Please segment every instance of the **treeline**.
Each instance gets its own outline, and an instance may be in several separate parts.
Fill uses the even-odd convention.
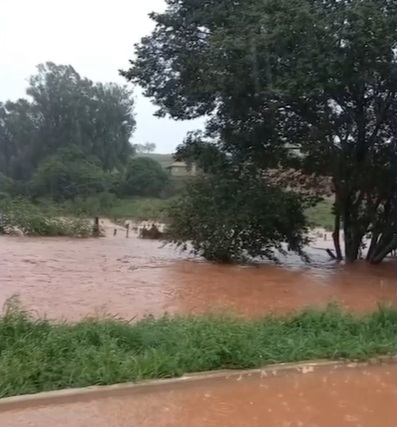
[[[59,65],[50,62],[38,66],[36,74],[30,77],[25,99],[0,103],[0,190],[3,195],[21,195],[35,200],[42,198],[56,202],[81,198],[100,193],[112,193],[118,196],[160,196],[166,194],[169,189],[168,177],[158,163],[150,159],[133,157],[135,150],[131,140],[136,125],[132,92],[124,86],[112,83],[95,83],[81,75],[70,65]]]

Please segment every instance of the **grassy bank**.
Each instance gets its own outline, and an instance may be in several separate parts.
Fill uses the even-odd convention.
[[[60,206],[62,212],[83,212],[92,216],[96,214],[117,220],[122,219],[149,220],[163,221],[166,215],[166,209],[173,200],[173,198],[166,199],[152,198],[137,198],[114,199],[109,202],[102,202],[99,197],[92,197],[85,200],[66,203]],[[333,230],[332,200],[324,200],[314,207],[308,210],[307,215],[311,226],[316,227],[322,227],[328,230]]]
[[[102,210],[101,214],[109,218],[117,220],[122,219],[133,219],[139,221],[153,220],[158,221],[164,220],[165,216],[165,212],[171,199],[141,198],[129,199],[117,200],[113,206]]]
[[[102,194],[81,199],[77,198],[76,200],[64,202],[59,204],[44,200],[39,202],[42,209],[49,215],[56,216],[81,214],[89,217],[100,216],[115,220],[132,219],[139,221],[152,220],[161,221],[165,216],[165,210],[172,199],[148,198],[142,198],[138,197],[132,198],[117,198],[113,195],[109,194]]]
[[[40,200],[35,206],[25,200],[21,205],[21,202],[11,201],[16,207],[17,202],[24,209],[12,209],[21,214],[18,219],[19,223],[23,222],[27,224],[39,225],[39,218],[44,218],[47,223],[49,218],[53,218],[65,216],[74,217],[76,216],[93,218],[95,216],[105,217],[115,220],[131,219],[139,221],[151,220],[162,221],[166,218],[166,211],[173,198],[164,199],[156,198],[144,198],[140,197],[120,199],[111,194],[102,194],[74,200],[58,204],[47,200]],[[332,205],[332,200],[325,200],[307,211],[307,216],[312,227],[323,227],[331,231],[333,226]],[[68,233],[68,227],[61,227],[65,224],[55,224],[55,228],[62,229],[61,233]],[[0,211],[3,205],[8,202],[3,200],[0,204]],[[45,228],[45,224],[35,229]],[[28,221],[29,217],[34,219],[32,221]],[[83,225],[80,220],[80,225]]]
[[[307,210],[307,216],[312,227],[320,227],[324,228],[328,231],[332,231],[334,226],[334,217],[332,211],[333,201],[329,199],[325,199],[315,206]]]
[[[374,313],[359,317],[341,311],[334,306],[322,311],[306,311],[285,317],[267,317],[254,321],[222,316],[148,318],[135,323],[129,323],[113,319],[87,320],[74,324],[53,324],[45,320],[35,320],[11,305],[0,320],[0,397],[10,396],[50,390],[179,376],[185,373],[230,368],[252,368],[274,363],[300,361],[315,359],[365,359],[378,355],[392,354],[395,350],[395,338],[397,330],[397,311],[384,308]]]

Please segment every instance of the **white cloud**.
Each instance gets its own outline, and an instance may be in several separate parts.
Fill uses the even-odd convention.
[[[118,74],[119,69],[128,67],[128,59],[133,55],[133,45],[152,30],[153,24],[147,15],[152,11],[163,11],[165,6],[163,0],[114,0],[110,1],[100,0],[1,0],[0,27],[0,100],[13,99],[23,96],[29,75],[33,73],[37,64],[48,61],[73,65],[79,73],[96,81],[115,81],[121,83],[126,83]],[[155,142],[159,152],[168,152],[173,150],[182,140],[188,130],[193,130],[201,126],[202,121],[188,122],[176,122],[166,119],[158,119],[152,116],[155,109],[148,100],[143,98],[137,89],[137,113],[138,129],[133,140],[137,142]]]

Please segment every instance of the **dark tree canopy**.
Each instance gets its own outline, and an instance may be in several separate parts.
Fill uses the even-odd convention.
[[[209,118],[203,135],[190,136],[182,151],[189,151],[189,144],[199,145],[204,136],[238,164],[244,163],[258,169],[295,166],[312,173],[332,178],[335,195],[335,245],[337,257],[343,258],[338,235],[342,226],[345,236],[345,256],[350,262],[356,259],[364,236],[369,233],[372,238],[367,258],[372,262],[378,262],[397,245],[396,225],[397,209],[393,200],[392,160],[393,156],[392,127],[397,87],[396,55],[397,43],[397,2],[389,0],[249,0],[242,2],[231,0],[167,0],[168,9],[163,13],[151,15],[157,26],[152,34],[136,46],[136,59],[132,60],[130,69],[122,73],[127,79],[141,85],[158,107],[158,115],[169,115],[176,119],[190,119],[202,116]]]
[[[169,185],[169,178],[168,176],[159,163],[152,159],[147,157],[135,157],[129,159],[125,171],[123,190],[123,194],[131,196],[147,196],[156,197],[161,196],[163,192],[167,190]]]
[[[111,170],[124,165],[133,151],[130,139],[135,128],[133,109],[134,103],[131,92],[124,87],[111,83],[107,84],[95,83],[79,75],[72,66],[59,65],[50,62],[38,66],[37,73],[31,77],[27,91],[28,98],[13,102],[9,101],[0,105],[0,170],[12,179],[29,181],[42,160],[57,153],[61,149],[71,145],[80,147],[84,155],[94,155],[99,159],[101,167],[105,170]]]
[[[186,241],[191,244],[193,252],[213,261],[222,262],[236,262],[259,257],[276,260],[279,254],[285,254],[287,250],[295,252],[305,257],[303,249],[308,242],[305,236],[307,229],[307,222],[304,212],[304,198],[294,193],[267,185],[258,177],[231,172],[220,176],[216,174],[202,175],[189,184],[188,188],[169,210],[167,233],[170,240],[179,246],[187,249]]]
[[[100,160],[96,157],[91,155],[86,155],[80,147],[76,146],[71,146],[57,150],[56,154],[46,157],[40,164],[33,176],[31,184],[31,191],[33,195],[38,196],[45,197],[58,202],[65,200],[72,199],[78,196],[86,197],[92,194],[104,192],[108,190],[108,186],[110,182],[110,178],[102,169]]]
[[[151,143],[147,142],[144,144],[134,144],[134,148],[137,153],[151,153],[155,151],[156,149],[156,145],[155,143]]]

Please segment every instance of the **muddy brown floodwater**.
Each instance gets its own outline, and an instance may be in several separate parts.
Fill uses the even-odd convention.
[[[373,309],[381,302],[397,304],[397,265],[391,261],[378,266],[369,266],[362,262],[352,266],[337,265],[329,260],[322,250],[311,250],[312,264],[308,266],[295,257],[286,258],[282,267],[267,263],[246,267],[213,265],[181,254],[157,242],[119,236],[100,239],[15,238],[0,236],[0,305],[13,295],[18,295],[23,305],[38,314],[54,319],[78,320],[88,315],[108,313],[130,319],[150,314],[161,315],[165,313],[197,313],[228,309],[245,316],[258,316],[266,312],[287,312],[311,305],[324,306],[332,299],[350,310],[363,311]],[[166,392],[104,399],[97,401],[0,413],[0,425],[26,427],[52,426],[57,427],[153,426],[160,427],[210,426],[225,427],[393,427],[397,419],[396,366],[381,366],[357,370],[343,370],[269,378],[245,378],[241,381],[207,382],[187,390],[170,390]]]
[[[397,303],[397,265],[390,261],[377,266],[369,266],[364,263],[348,266],[338,265],[328,259],[323,250],[312,250],[313,265],[305,265],[295,257],[289,257],[281,268],[270,263],[246,267],[214,265],[183,255],[169,247],[164,247],[158,242],[120,236],[85,240],[58,238],[17,238],[0,236],[0,306],[13,295],[18,295],[23,305],[41,315],[45,314],[52,319],[77,320],[88,315],[108,313],[129,319],[149,314],[160,315],[164,313],[196,313],[228,309],[246,316],[257,316],[269,311],[286,312],[310,305],[323,306],[332,300],[351,310],[362,311],[376,308],[379,302]]]
[[[395,427],[397,419],[397,365],[385,365],[360,368],[343,368],[307,373],[291,373],[281,376],[262,378],[255,376],[251,378],[215,380],[159,391],[114,397],[109,396],[98,400],[18,410],[0,413],[0,425],[10,427],[40,427],[44,426],[61,427],[204,427],[391,427]]]

